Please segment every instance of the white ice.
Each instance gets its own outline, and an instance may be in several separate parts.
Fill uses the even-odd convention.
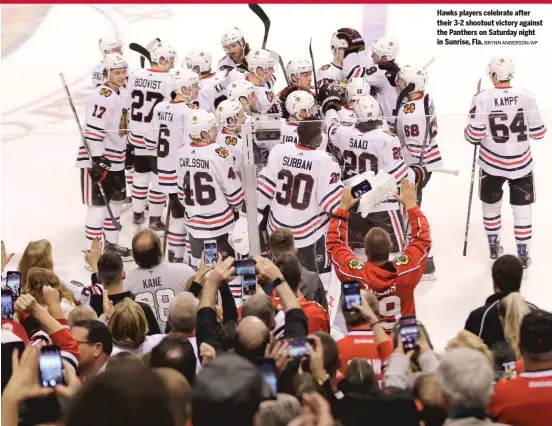
[[[261,42],[263,29],[259,19],[244,5],[105,6],[55,5],[35,33],[11,55],[2,58],[2,237],[10,252],[21,252],[29,241],[44,238],[52,242],[58,269],[69,278],[88,282],[88,273],[83,267],[82,249],[85,208],[81,203],[79,173],[73,166],[80,137],[62,91],[58,74],[64,72],[73,93],[82,120],[83,106],[90,89],[90,73],[101,58],[97,46],[98,37],[117,28],[126,43],[135,42],[145,45],[155,36],[176,46],[181,54],[189,49],[202,48],[212,52],[215,62],[223,53],[218,39],[226,27],[239,26],[253,47]],[[441,347],[462,327],[469,311],[482,304],[492,291],[487,247],[476,190],[473,205],[467,258],[462,253],[473,147],[462,139],[467,113],[478,78],[483,78],[483,87],[490,87],[485,72],[488,58],[500,54],[510,55],[518,64],[513,84],[533,92],[548,128],[552,126],[552,92],[548,83],[552,34],[550,27],[537,27],[537,46],[462,47],[436,46],[436,5],[395,5],[388,8],[387,33],[397,38],[401,48],[399,63],[424,64],[433,55],[436,59],[429,69],[430,77],[428,90],[434,98],[439,119],[439,141],[446,168],[460,170],[459,177],[435,173],[424,194],[423,210],[430,220],[438,281],[421,283],[415,292],[418,317],[428,328],[436,346]],[[362,28],[362,21],[370,11],[359,5],[266,5],[265,10],[273,22],[267,46],[280,53],[286,61],[294,57],[308,57],[308,42],[312,36],[316,66],[330,61],[329,41],[333,31],[343,26]],[[552,246],[552,189],[552,168],[546,164],[552,156],[549,136],[533,144],[538,200],[533,209],[532,265],[521,288],[527,299],[543,308],[552,309],[552,284],[546,263]],[[504,202],[502,240],[506,253],[515,253],[511,209]],[[551,6],[524,5],[534,20],[550,16]],[[123,214],[122,244],[129,244],[132,237],[130,213]],[[137,54],[128,52],[131,65],[138,66]],[[3,27],[3,39],[10,36]],[[477,10],[482,6],[469,6]]]

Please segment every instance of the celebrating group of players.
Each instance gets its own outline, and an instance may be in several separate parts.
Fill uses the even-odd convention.
[[[332,61],[313,74],[313,63],[303,58],[289,61],[284,72],[290,84],[277,93],[275,72],[280,57],[273,51],[251,48],[238,28],[229,29],[222,35],[222,46],[226,53],[213,70],[211,53],[201,50],[188,51],[180,67],[175,62],[178,52],[168,44],[155,40],[147,47],[151,68],[136,70],[127,75],[128,63],[122,55],[123,42],[117,37],[103,37],[98,43],[104,58],[92,76],[96,87],[87,105],[84,135],[76,163],[81,170],[83,199],[88,208],[85,226],[87,250],[95,238],[104,236],[105,250],[118,252],[124,260],[132,260],[130,249],[119,245],[119,232],[108,211],[101,191],[105,194],[113,217],[118,222],[124,202],[132,202],[133,225],[142,226],[148,208],[150,229],[167,233],[169,261],[195,263],[200,257],[206,240],[215,240],[223,256],[235,255],[229,238],[245,197],[241,177],[244,165],[243,125],[277,118],[279,139],[265,140],[255,139],[254,153],[262,167],[258,171],[257,200],[261,226],[270,234],[277,228],[291,229],[303,266],[320,273],[330,270],[325,247],[325,235],[330,215],[338,205],[344,187],[355,184],[370,172],[386,172],[399,183],[404,178],[417,182],[420,197],[433,172],[443,167],[437,139],[438,127],[432,99],[425,89],[429,77],[425,68],[397,65],[398,44],[385,36],[371,43],[369,56],[359,31],[341,27],[331,38]],[[492,258],[500,253],[500,213],[503,182],[509,181],[515,220],[515,233],[519,256],[527,267],[531,232],[531,204],[534,200],[531,155],[527,138],[540,139],[546,131],[530,92],[509,87],[515,67],[509,57],[492,58],[488,73],[495,87],[475,95],[465,139],[480,146],[479,163],[481,167],[480,195]],[[349,225],[349,245],[360,249],[365,234],[373,225],[385,228],[393,238],[394,253],[402,252],[407,235],[396,199],[391,199],[378,204],[366,218],[353,213]],[[171,217],[168,226],[161,219],[167,199]],[[425,278],[432,278],[435,268],[430,257]],[[132,197],[127,197],[127,183]]]

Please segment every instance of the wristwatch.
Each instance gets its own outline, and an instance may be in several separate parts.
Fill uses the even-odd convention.
[[[278,277],[271,283],[274,288],[275,288],[281,284],[285,282],[286,282],[286,280]]]

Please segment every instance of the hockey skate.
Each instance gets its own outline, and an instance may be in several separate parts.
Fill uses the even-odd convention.
[[[491,235],[488,237],[489,243],[490,259],[495,260],[502,255],[503,251],[503,247],[501,246],[497,236],[495,235]]]
[[[160,217],[150,217],[149,220],[149,228],[157,233],[163,233],[166,231],[166,227],[164,223],[162,221]]]
[[[112,243],[105,241],[104,252],[104,253],[109,252],[111,252],[119,254],[124,262],[126,262],[133,261],[132,252],[129,248],[121,246],[117,244]]]
[[[133,215],[133,225],[138,227],[143,224],[145,223],[145,212],[139,213],[134,212]]]
[[[527,246],[524,244],[520,244],[518,245],[517,246],[518,256],[520,259],[522,263],[523,267],[523,269],[527,269],[531,264],[532,263],[531,259],[528,254],[527,250]]]
[[[426,267],[423,275],[421,279],[423,281],[434,281],[437,279],[436,274],[436,270],[433,258],[433,256],[431,256],[427,258],[427,260]]]
[[[123,204],[121,210],[121,212],[125,212],[129,210],[131,208],[132,204],[132,197],[128,196],[130,197],[126,197],[123,201]]]

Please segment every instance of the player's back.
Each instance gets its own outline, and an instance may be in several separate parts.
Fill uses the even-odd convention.
[[[131,73],[128,80],[127,89],[129,93],[131,105],[131,110],[129,122],[129,142],[138,149],[146,149],[144,139],[145,134],[153,118],[153,110],[158,103],[170,98],[172,90],[169,73],[164,71],[139,68]]]
[[[227,148],[215,143],[200,145],[192,142],[181,147],[178,153],[178,162],[177,167],[179,196],[185,208],[185,218],[186,226],[191,235],[197,238],[209,238],[227,233],[231,230],[234,220],[233,208],[239,206],[245,197],[241,182],[234,169],[234,161]]]
[[[469,135],[481,140],[481,148],[479,154],[479,165],[488,173],[514,179],[527,175],[533,168],[533,161],[530,148],[530,138],[539,139],[543,137],[546,130],[537,108],[535,98],[531,92],[523,89],[512,87],[486,89],[475,96],[470,114],[467,130]]]
[[[169,314],[168,309],[170,303],[175,296],[186,290],[186,284],[189,278],[195,274],[191,267],[185,264],[177,263],[163,263],[150,269],[137,268],[131,271],[127,274],[123,284],[125,291],[129,291],[135,294],[137,302],[143,302],[148,304],[153,310],[162,332],[165,330],[166,323]]]
[[[282,119],[281,130],[281,134],[280,143],[292,143],[297,144],[297,131],[298,123],[292,122]]]
[[[198,95],[199,107],[215,114],[215,101],[220,98],[226,95],[226,91],[228,76],[228,71],[217,71],[201,78],[201,88]]]
[[[343,186],[340,179],[340,170],[337,161],[325,152],[289,143],[275,145],[270,154],[267,165],[261,172],[258,182],[259,207],[270,203],[270,211],[268,221],[268,230],[271,234],[276,228],[286,228],[291,230],[294,234],[297,248],[308,246],[318,240],[323,234],[331,213],[339,203]]]
[[[104,72],[104,66],[103,59],[96,67],[93,71],[92,74],[92,83],[93,87],[97,87],[104,83],[105,79]]]

